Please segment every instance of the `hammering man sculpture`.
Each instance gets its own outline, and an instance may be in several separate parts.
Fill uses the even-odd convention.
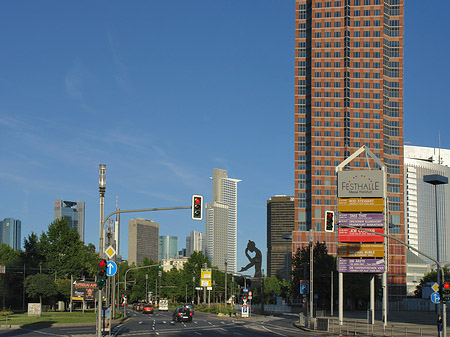
[[[261,270],[262,258],[262,254],[260,250],[256,247],[254,241],[249,240],[247,246],[245,250],[245,254],[250,262],[246,266],[241,268],[240,272],[245,271],[252,267],[255,267],[254,279],[252,281],[250,289],[253,292],[256,287],[259,296],[261,296],[261,288],[262,274]],[[256,253],[252,258],[249,254],[249,252]]]

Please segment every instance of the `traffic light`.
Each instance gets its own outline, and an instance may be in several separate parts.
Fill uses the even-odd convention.
[[[193,195],[192,197],[191,214],[191,218],[194,220],[202,220],[203,216],[203,196],[199,195]]]
[[[328,232],[334,232],[334,211],[326,211],[325,214],[325,231]]]
[[[446,282],[446,283],[443,284],[441,288],[442,290],[442,301],[443,303],[447,303],[450,302],[450,284]]]
[[[161,269],[162,268],[161,263],[161,261],[159,261],[159,267],[157,268]]]
[[[106,259],[100,259],[98,263],[98,272],[97,277],[98,275],[97,285],[99,290],[102,290],[103,288],[106,284],[106,273],[107,263]]]

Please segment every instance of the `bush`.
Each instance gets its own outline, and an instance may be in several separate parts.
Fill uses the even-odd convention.
[[[0,311],[0,316],[9,316],[15,314],[11,311]]]

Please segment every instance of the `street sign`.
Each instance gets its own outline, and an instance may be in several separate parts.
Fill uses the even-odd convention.
[[[440,303],[440,297],[439,293],[435,292],[431,294],[430,298],[432,302],[436,304]]]
[[[436,283],[434,283],[432,287],[431,285],[431,289],[435,292],[438,292],[439,288],[439,285]]]
[[[248,292],[249,291],[246,287],[245,289],[244,287],[243,292]]]
[[[105,251],[105,253],[108,257],[110,260],[116,253],[116,252],[112,246],[109,246]]]
[[[107,261],[106,275],[110,277],[116,274],[118,267],[117,269],[117,264],[113,261]]]
[[[300,294],[304,295],[308,293],[309,291],[309,281],[305,280],[300,280]]]

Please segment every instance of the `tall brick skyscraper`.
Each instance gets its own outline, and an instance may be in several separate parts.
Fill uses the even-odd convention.
[[[336,181],[335,167],[364,144],[383,161],[387,168],[390,234],[405,240],[403,182],[403,0],[296,0],[295,39],[295,220],[296,230],[293,234],[293,251],[309,242],[308,232],[311,228],[316,232],[314,241],[326,241],[330,253],[336,254],[337,233],[324,233],[324,210],[337,210]],[[388,279],[390,299],[406,296],[406,260],[404,247],[389,240],[389,264]],[[369,161],[364,158],[358,158],[351,162],[350,169],[367,169]]]

